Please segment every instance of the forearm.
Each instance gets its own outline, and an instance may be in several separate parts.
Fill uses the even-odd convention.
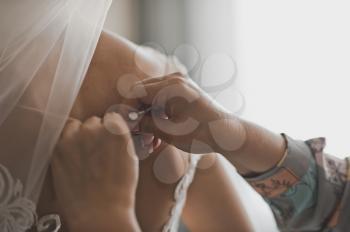
[[[243,134],[241,130],[237,130],[237,126],[228,126],[229,130],[231,130],[232,139],[239,138],[240,136],[244,136],[244,141],[241,146],[237,150],[231,151],[226,151],[222,150],[221,153],[232,163],[233,163],[241,174],[251,174],[264,172],[270,169],[276,165],[282,158],[285,152],[286,146],[285,142],[282,136],[259,126],[253,123],[240,119],[239,118],[237,122],[235,119],[232,123],[240,123],[243,129]]]

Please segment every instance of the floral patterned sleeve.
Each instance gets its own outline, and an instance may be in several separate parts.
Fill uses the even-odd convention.
[[[340,159],[324,153],[325,142],[325,138],[318,138],[305,141],[295,140],[283,134],[287,142],[287,152],[283,160],[275,168],[255,177],[246,179],[253,187],[266,201],[270,206],[274,214],[279,227],[283,231],[324,231],[331,232],[350,231],[350,220],[347,218],[350,213],[349,170],[349,164],[348,159]]]

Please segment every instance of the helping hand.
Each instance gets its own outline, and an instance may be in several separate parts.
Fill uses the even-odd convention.
[[[206,153],[213,152],[224,153],[239,149],[243,144],[245,140],[245,131],[238,119],[224,109],[212,99],[190,80],[185,78],[179,74],[174,74],[160,78],[151,78],[137,83],[134,87],[132,92],[144,104],[152,107],[151,115],[145,115],[139,124],[142,131],[149,132],[184,151],[194,153]]]

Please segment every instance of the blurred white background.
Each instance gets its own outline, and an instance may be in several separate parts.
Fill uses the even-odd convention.
[[[296,138],[306,139],[312,137],[323,136],[327,137],[328,145],[326,151],[340,157],[344,157],[350,155],[350,140],[349,136],[350,126],[350,111],[349,107],[350,93],[349,87],[350,73],[350,2],[345,0],[303,0],[288,1],[268,0],[264,1],[252,0],[248,1],[237,0],[234,11],[235,19],[235,33],[236,59],[238,63],[239,79],[247,104],[243,116],[277,132],[285,132]]]
[[[295,138],[304,139],[321,136],[327,137],[328,143],[326,151],[340,157],[346,157],[350,152],[350,142],[348,136],[350,129],[350,110],[347,102],[350,98],[349,84],[350,74],[350,2],[345,0],[296,0],[292,1],[270,0],[152,0],[116,0],[107,21],[106,27],[138,43],[154,42],[163,46],[170,55],[180,45],[190,45],[198,51],[200,65],[189,73],[195,80],[204,82],[205,86],[224,82],[231,78],[230,74],[233,68],[237,75],[235,81],[229,86],[210,93],[231,110],[243,109],[241,116],[277,132],[284,132]],[[240,183],[243,201],[258,231],[273,231],[273,223],[267,207],[232,170],[233,180]],[[193,63],[195,58],[187,53],[188,57],[181,57],[184,63]],[[255,202],[253,204],[247,201],[246,195],[251,195]],[[227,57],[232,57],[235,62],[228,62]],[[237,107],[241,103],[245,103],[244,108]],[[244,95],[244,102],[237,93]]]

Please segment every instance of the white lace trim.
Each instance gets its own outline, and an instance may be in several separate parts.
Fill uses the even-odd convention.
[[[58,232],[61,227],[61,223],[59,215],[55,214],[51,214],[49,215],[43,216],[37,223],[36,227],[38,232],[44,232],[49,231],[54,232]]]
[[[8,169],[0,163],[0,232],[24,232],[30,229],[35,224],[37,217],[36,210],[36,206],[34,202],[27,198],[23,194],[23,185],[20,180],[15,179],[10,173]],[[47,215],[40,219],[37,225],[38,232],[42,232],[47,231],[50,225],[48,222],[54,220],[55,224],[55,229],[51,230],[54,232],[57,232],[61,225],[58,215]]]
[[[35,221],[35,215],[36,207],[34,203],[30,200],[23,196],[23,185],[19,180],[15,180],[11,175],[8,169],[4,166],[0,164],[0,231],[7,232],[23,232],[31,228]]]
[[[175,191],[174,196],[175,204],[170,213],[170,218],[169,220],[163,228],[162,232],[174,232],[178,231],[179,224],[181,215],[186,201],[188,189],[193,180],[198,162],[202,158],[198,155],[190,155],[190,160],[188,169],[186,173],[178,184]]]

